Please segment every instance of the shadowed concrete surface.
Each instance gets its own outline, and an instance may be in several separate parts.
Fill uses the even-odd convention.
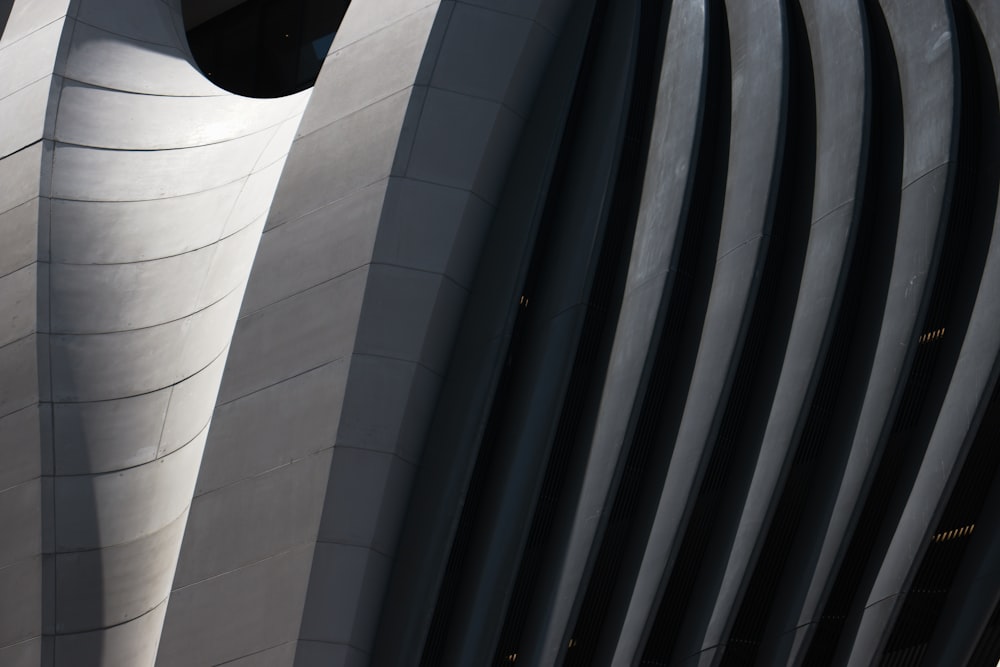
[[[337,4],[336,25],[286,30],[284,20],[311,21],[310,3],[155,0],[0,0],[0,665],[205,666],[438,665],[994,665],[1000,657],[999,488],[1000,252],[995,232],[1000,171],[1000,8],[988,0],[359,0]],[[249,78],[220,50],[199,66],[190,48],[234,44],[237,34],[263,40],[299,65],[277,74],[259,57]],[[273,98],[241,97],[218,86],[250,91],[298,90]]]

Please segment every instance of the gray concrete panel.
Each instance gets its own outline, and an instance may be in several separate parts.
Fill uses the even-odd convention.
[[[348,645],[314,641],[299,641],[295,656],[294,667],[321,667],[332,665],[339,667],[364,667],[369,664],[370,656]]]
[[[205,438],[204,431],[195,441],[165,457],[133,468],[104,474],[77,476],[59,476],[54,479],[55,501],[59,509],[56,515],[56,547],[59,552],[96,549],[128,542],[159,531],[185,512],[191,499]]]
[[[351,360],[351,392],[343,398],[343,415],[336,429],[337,444],[394,455],[414,465],[419,463],[428,424],[438,397],[442,378],[419,363],[355,353]],[[378,417],[373,417],[365,407],[379,404]]]
[[[366,292],[379,297],[365,299],[360,318],[355,346],[356,353],[420,362],[433,373],[442,374],[449,358],[455,333],[454,326],[463,309],[466,291],[444,276],[388,265],[374,264],[370,267]]]
[[[390,178],[390,185],[384,205],[386,216],[378,228],[378,238],[372,259],[376,262],[415,269],[445,275],[462,287],[468,287],[471,283],[488,227],[495,212],[494,208],[483,200],[460,190],[423,181]]]
[[[38,237],[37,223],[39,218],[40,200],[36,198],[19,205],[5,212],[0,214],[0,234],[4,238],[4,243],[0,248],[0,276],[4,276],[26,266],[35,261],[38,255],[37,241]]]
[[[242,567],[315,540],[320,511],[316,499],[323,496],[327,483],[326,476],[330,465],[331,451],[327,449],[312,455],[195,497],[192,503],[191,517],[184,535],[184,548],[200,555],[197,560],[185,559],[177,569],[175,587],[183,587]],[[283,502],[274,501],[281,496]]]
[[[40,391],[37,352],[39,340],[45,337],[38,335],[31,335],[4,346],[0,350],[0,376],[6,379],[0,386],[0,418],[37,403],[40,397]]]
[[[385,556],[394,553],[397,540],[397,530],[405,510],[415,466],[391,454],[346,446],[338,443],[333,452],[323,514],[317,538],[319,542],[343,545],[360,545]]]
[[[162,625],[165,612],[166,602],[164,602],[137,619],[99,631],[62,635],[57,635],[54,640],[54,661],[71,660],[80,664],[135,665],[151,665],[155,659],[159,630]]]
[[[369,221],[383,206],[387,181],[381,180],[324,206],[302,217],[268,229],[263,235],[256,262],[274,268],[266,274],[256,273],[252,274],[243,303],[243,314],[252,313],[278,301],[340,276],[367,263],[371,256],[378,228]],[[335,225],[336,233],[330,233]]]
[[[519,59],[524,53],[529,39],[535,26],[532,21],[507,12],[496,11],[493,7],[481,7],[457,2],[449,20],[448,30],[440,50],[437,63],[430,81],[432,87],[462,93],[468,96],[501,102],[506,101],[508,88],[512,84]],[[516,100],[512,110],[523,115],[531,98],[525,96]],[[537,68],[533,68],[532,74],[538,75]]]
[[[520,290],[553,168],[586,39],[592,6],[584,3],[574,14],[574,23],[555,52],[540,90],[540,99],[527,122],[494,223],[490,226],[455,350],[428,438],[384,609],[373,660],[378,664],[409,664],[421,650],[430,620],[427,601],[435,597],[458,516],[454,508],[461,504],[477,452],[467,444],[478,440],[509,342]]]
[[[21,410],[0,418],[0,458],[3,462],[0,472],[0,492],[37,477],[42,473],[39,447],[47,444],[42,438],[40,408],[34,404]]]
[[[43,664],[43,655],[50,659],[51,650],[47,653],[43,653],[42,645],[43,641],[41,637],[37,637],[10,646],[0,647],[0,660],[5,666],[14,667],[36,667],[40,664]]]
[[[298,374],[314,369],[349,354],[354,339],[356,323],[347,315],[356,311],[361,302],[367,270],[358,269],[277,302],[265,309],[243,316],[238,322],[226,372],[220,390],[219,401],[224,403],[259,390]],[[297,322],[297,327],[285,326],[290,322]],[[302,319],[303,313],[310,313],[311,317]],[[267,354],[260,354],[266,348]]]
[[[371,646],[381,603],[388,577],[390,561],[386,556],[368,548],[332,543],[317,543],[312,568],[309,593],[306,602],[300,638],[305,641],[320,641],[351,646],[358,649]]]
[[[30,265],[0,278],[0,311],[8,316],[0,324],[0,348],[37,332],[37,319],[35,311],[37,276],[37,265]]]
[[[97,550],[55,554],[55,629],[57,633],[76,633],[117,625],[139,617],[166,601],[169,594],[177,557],[176,545],[182,537],[188,513],[184,512],[156,533],[128,542]]]
[[[301,573],[310,567],[314,548],[312,544],[279,553],[265,560],[171,592],[171,610],[164,628],[157,658],[157,665],[175,665],[187,667],[206,667],[242,657],[296,639],[298,635],[305,596],[306,580]]]
[[[336,436],[343,393],[347,378],[347,359],[340,359],[315,369],[290,378],[236,400],[218,406],[213,417],[211,441],[227,443],[227,447],[209,447],[205,453],[195,492],[199,495],[306,457],[332,445]],[[330,403],[309,400],[322,392],[330,398]]]
[[[35,556],[0,567],[0,588],[4,593],[0,598],[0,647],[7,647],[38,637],[42,634],[42,604],[43,598],[42,575],[42,555]],[[4,650],[0,648],[0,664],[18,664],[16,660],[5,655]]]

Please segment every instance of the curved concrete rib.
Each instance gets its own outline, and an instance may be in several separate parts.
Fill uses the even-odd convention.
[[[795,628],[785,627],[779,630],[806,632],[809,625],[819,620],[876,471],[917,343],[919,322],[926,309],[947,220],[956,117],[956,85],[950,20],[944,4],[935,2],[907,3],[887,1],[882,3],[899,70],[904,122],[904,155],[899,220],[890,281],[877,343],[858,420],[849,436],[850,444],[840,481],[824,504],[809,536],[799,535],[799,541],[812,540],[815,561],[797,570],[803,595]],[[789,650],[800,660],[809,642],[797,641],[763,647],[769,660],[784,661]]]
[[[630,262],[606,379],[588,449],[589,455],[581,490],[572,516],[573,528],[569,535],[554,597],[570,604],[556,605],[559,616],[568,619],[574,591],[582,592],[580,586],[603,531],[602,515],[607,516],[617,487],[616,467],[624,464],[625,443],[629,442],[642,402],[676,276],[676,268],[684,232],[688,216],[704,110],[707,75],[707,13],[703,0],[687,0],[672,4],[662,71],[657,92],[655,117]],[[554,656],[562,646],[567,622],[555,618],[546,647]]]
[[[22,48],[47,49],[53,54],[39,140],[48,165],[38,189],[46,208],[36,221],[41,229],[38,255],[48,271],[38,290],[40,355],[49,365],[40,372],[51,405],[52,437],[43,522],[52,538],[45,551],[53,554],[55,593],[43,603],[52,625],[54,660],[96,664],[152,665],[212,410],[242,294],[278,175],[309,94],[273,100],[243,99],[219,90],[197,71],[186,49],[178,0],[76,0],[41,27],[0,52]],[[18,0],[12,16],[36,15],[52,8]]]
[[[850,664],[872,663],[882,649],[905,598],[951,495],[964,492],[956,484],[969,450],[977,436],[979,425],[993,393],[1000,362],[1000,261],[1000,220],[994,211],[988,226],[993,230],[978,291],[955,367],[919,469],[873,584],[868,592],[865,607],[849,651],[844,651]],[[991,6],[977,8],[985,26],[1000,18],[1000,12]],[[994,38],[987,45],[993,62],[1000,62],[1000,46],[993,32],[982,32]],[[996,124],[998,112],[994,106],[986,122]],[[980,205],[995,206],[996,202],[979,201]],[[997,83],[995,72],[989,78],[992,85]],[[962,50],[963,57],[972,53],[971,44],[968,51]],[[990,151],[992,147],[982,146],[979,151]]]
[[[863,19],[859,3],[831,3],[807,0],[800,3],[810,44],[815,77],[817,162],[809,238],[799,293],[781,371],[756,465],[724,571],[718,573],[711,615],[704,622],[701,650],[724,644],[734,623],[748,581],[764,544],[792,461],[821,371],[850,266],[853,244],[861,213],[868,116]],[[845,90],[858,104],[844,104]]]
[[[614,664],[631,664],[638,659],[679,550],[697,491],[708,465],[749,324],[767,253],[780,172],[780,156],[783,149],[787,86],[787,56],[785,17],[780,2],[727,3],[732,55],[732,137],[721,233],[714,275],[702,337],[670,463],[614,657]]]

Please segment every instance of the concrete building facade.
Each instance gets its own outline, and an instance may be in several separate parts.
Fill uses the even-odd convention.
[[[1000,286],[1000,4],[991,0],[205,0],[0,0],[0,667],[81,666],[798,665],[991,665],[1000,659]]]

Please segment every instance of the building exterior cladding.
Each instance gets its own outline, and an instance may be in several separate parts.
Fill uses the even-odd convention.
[[[269,100],[233,95],[201,73],[188,47],[182,0],[0,0],[0,666],[639,665],[995,665],[1000,655],[1000,238],[997,202],[1000,179],[1000,2],[983,0],[352,0],[312,88]]]

